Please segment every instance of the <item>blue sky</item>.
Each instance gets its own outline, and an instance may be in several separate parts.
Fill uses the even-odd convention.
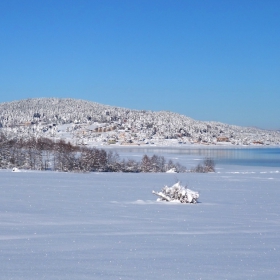
[[[62,0],[58,1],[2,0],[0,4],[0,102],[37,97],[66,97],[83,99],[111,105],[136,109],[174,111],[199,120],[213,120],[232,124],[273,129],[280,129],[280,31],[280,1],[236,0],[189,1],[123,0]]]

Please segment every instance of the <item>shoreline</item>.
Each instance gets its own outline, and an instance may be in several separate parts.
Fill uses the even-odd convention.
[[[225,145],[221,144],[215,145],[191,144],[169,145],[150,144],[144,145],[121,145],[112,144],[108,145],[85,145],[92,148],[111,149],[117,148],[118,149],[158,149],[156,148],[165,149],[183,149],[181,150],[190,149],[218,149],[216,150],[223,149],[275,149],[279,148],[280,150],[280,145]]]

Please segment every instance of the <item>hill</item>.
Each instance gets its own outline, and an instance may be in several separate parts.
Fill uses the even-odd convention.
[[[108,144],[125,144],[129,145],[150,144],[158,144],[165,145],[189,143],[212,144],[253,145],[280,145],[280,131],[275,131],[263,130],[250,127],[243,127],[225,124],[217,122],[206,122],[198,121],[183,115],[166,111],[153,112],[155,111],[135,110],[105,105],[87,101],[74,99],[46,98],[35,98],[3,103],[0,103],[0,123],[1,131],[9,137],[49,137],[68,140],[76,144],[87,144],[91,145]]]

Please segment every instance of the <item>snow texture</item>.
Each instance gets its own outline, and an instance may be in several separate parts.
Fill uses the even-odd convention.
[[[165,184],[171,185],[174,181],[174,174],[160,173],[149,174],[107,173],[91,173],[85,174],[31,171],[13,172],[9,170],[0,170],[0,259],[1,279],[10,280],[66,279],[125,279],[129,280],[162,279],[280,279],[280,216],[279,195],[280,175],[279,168],[257,167],[228,167],[218,166],[218,172],[204,174],[190,173],[176,174],[177,179],[200,192],[199,204],[189,204],[156,202],[151,191]]]

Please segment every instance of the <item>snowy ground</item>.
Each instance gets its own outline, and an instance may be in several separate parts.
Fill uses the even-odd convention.
[[[48,172],[22,172],[0,171],[0,263],[1,279],[24,279],[28,280],[41,279],[180,279],[280,279],[280,208],[279,204],[280,186],[280,168],[252,167],[219,167],[216,174],[141,174],[101,173],[83,174]],[[199,203],[194,205],[157,202],[152,190],[160,190],[164,184],[172,185],[178,179],[200,194]]]

